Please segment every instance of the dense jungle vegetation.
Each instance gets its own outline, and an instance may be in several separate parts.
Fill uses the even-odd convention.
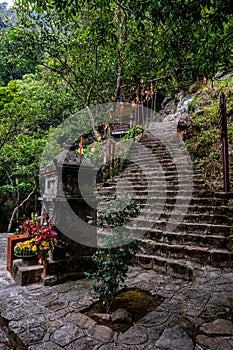
[[[218,73],[232,70],[233,7],[230,0],[174,0],[170,1],[144,0],[121,0],[117,1],[103,0],[64,0],[16,0],[13,9],[8,8],[6,3],[0,4],[0,182],[0,216],[9,220],[13,209],[29,198],[22,206],[26,213],[29,203],[32,209],[37,207],[38,185],[38,166],[43,148],[48,137],[61,122],[74,113],[88,106],[109,101],[118,101],[120,89],[124,83],[125,96],[130,93],[131,86],[139,86],[142,81],[148,85],[152,82],[155,89],[163,96],[183,90],[187,91],[192,84],[204,78],[208,81]],[[232,78],[221,82],[222,86],[206,87],[204,95],[202,89],[195,97],[196,101],[203,96],[210,110],[193,111],[194,143],[191,136],[188,141],[195,162],[206,169],[206,176],[212,175],[211,184],[219,188],[218,178],[221,177],[218,163],[220,156],[220,145],[215,143],[217,121],[212,117],[217,115],[218,107],[218,92],[224,90],[229,102],[232,97]],[[232,102],[230,102],[228,113],[230,136],[232,143]],[[7,228],[3,224],[2,231]]]

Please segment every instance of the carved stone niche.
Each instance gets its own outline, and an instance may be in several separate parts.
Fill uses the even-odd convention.
[[[97,201],[95,191],[97,169],[82,155],[77,152],[73,146],[62,152],[49,163],[41,169],[43,187],[42,200],[48,214],[53,221],[60,238],[67,243],[67,248],[66,252],[69,257],[69,262],[71,257],[79,259],[93,255],[97,246],[97,236],[96,219]],[[88,217],[91,217],[93,222],[91,226],[88,222]],[[67,270],[71,270],[70,265]],[[77,266],[77,264],[72,265]]]

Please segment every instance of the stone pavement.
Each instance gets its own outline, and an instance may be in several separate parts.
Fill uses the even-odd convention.
[[[119,334],[107,327],[99,325],[94,321],[80,312],[83,308],[88,306],[96,299],[89,287],[91,282],[84,280],[72,281],[53,286],[44,286],[40,283],[23,287],[16,285],[10,274],[7,272],[5,259],[6,235],[0,234],[0,278],[1,288],[0,292],[1,312],[0,350],[26,349],[31,350],[87,350],[91,349],[98,350],[213,350],[233,350],[233,296],[233,271],[214,269],[209,270],[205,269],[192,283],[158,273],[153,270],[144,270],[137,266],[131,268],[126,282],[128,287],[138,287],[164,297],[164,301],[153,311],[149,313],[136,324],[123,333]]]

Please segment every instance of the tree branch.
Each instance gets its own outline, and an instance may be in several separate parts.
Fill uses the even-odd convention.
[[[72,82],[64,76],[60,70],[52,67],[50,66],[49,66],[43,62],[42,61],[41,65],[46,68],[54,72],[55,73],[56,73],[64,79],[64,80],[70,87],[73,91],[76,97],[82,100],[82,101],[85,106],[85,102],[82,96],[78,93],[76,88],[74,86]]]
[[[124,13],[121,20],[119,38],[118,43],[119,47],[118,54],[118,64],[117,75],[117,79],[114,100],[117,101],[117,99],[118,93],[120,88],[121,80],[123,65],[123,57],[122,59],[123,51],[123,36],[124,24],[126,16]]]
[[[31,196],[35,191],[37,186],[35,184],[35,186],[31,192],[29,194],[19,205],[15,207],[12,213],[8,226],[7,233],[9,233],[11,229],[14,218],[16,213],[21,206],[23,206],[23,204],[27,201],[28,201]]]

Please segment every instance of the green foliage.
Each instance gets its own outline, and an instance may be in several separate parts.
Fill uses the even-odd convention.
[[[202,2],[195,0],[182,2],[178,1],[134,1],[124,0],[120,2],[114,1],[82,1],[81,5],[77,0],[63,1],[16,0],[15,5],[18,16],[18,24],[8,36],[12,35],[9,50],[3,42],[3,48],[6,52],[5,64],[11,71],[10,75],[14,77],[14,69],[18,70],[20,76],[27,66],[33,68],[37,63],[44,67],[48,75],[52,72],[54,76],[61,78],[73,91],[82,107],[87,105],[105,102],[111,99],[116,99],[121,82],[128,84],[139,82],[142,77],[147,82],[154,78],[161,78],[157,85],[164,88],[164,84],[179,86],[188,81],[195,81],[197,77],[210,76],[220,69],[229,69],[232,65],[232,7],[230,1],[207,1]]]
[[[136,240],[132,242],[124,244],[124,242],[128,242],[128,237],[124,236],[124,234],[120,234],[114,235],[110,235],[104,240],[103,245],[103,249],[96,251],[92,258],[97,268],[96,272],[92,274],[86,273],[86,278],[93,278],[97,280],[92,286],[99,299],[100,305],[104,308],[109,312],[115,296],[118,291],[120,284],[123,283],[127,275],[128,268],[132,263],[133,258],[140,246],[140,242]],[[113,248],[111,247],[117,245],[117,247]]]
[[[97,216],[97,226],[102,227],[114,227],[115,231],[114,233],[110,233],[103,239],[102,246],[103,248],[96,251],[92,258],[97,270],[94,274],[86,273],[86,277],[96,279],[92,287],[98,296],[101,306],[106,308],[107,312],[108,312],[121,283],[123,283],[128,271],[128,267],[132,264],[133,258],[138,250],[140,249],[140,241],[136,240],[129,241],[129,236],[125,234],[121,228],[125,223],[138,214],[139,209],[138,204],[134,201],[122,196],[109,201],[106,210],[99,210]]]
[[[110,49],[111,43],[106,48],[104,44],[109,37],[108,33],[112,35],[112,31],[107,32],[107,24],[110,16],[106,14],[106,19],[104,24],[102,15],[97,10],[94,17],[92,11],[84,6],[77,16],[72,16],[70,12],[60,14],[51,7],[47,5],[46,12],[34,2],[28,7],[28,2],[20,1],[16,4],[21,26],[20,26],[29,45],[22,47],[23,54],[29,58],[34,51],[44,51],[44,56],[43,60],[38,57],[38,63],[42,65],[46,70],[63,79],[66,84],[71,88],[83,107],[90,104],[90,99],[95,102],[103,102],[109,99],[109,91],[111,95],[115,89],[109,83],[114,77],[117,62],[115,53]],[[102,38],[96,26],[97,21],[101,25],[107,36]],[[31,28],[36,29],[32,32]]]
[[[142,127],[137,125],[135,128],[131,128],[125,136],[123,136],[123,139],[129,139],[139,135],[143,132],[143,128]]]
[[[97,226],[100,227],[104,227],[108,226],[113,227],[118,227],[122,226],[128,221],[137,215],[139,211],[139,208],[138,203],[131,199],[130,200],[125,196],[119,196],[107,201],[107,205],[106,208],[98,210],[97,215],[98,219],[97,220]]]
[[[13,186],[14,185],[6,185],[0,186],[0,194],[8,194],[15,195],[20,192],[23,193],[29,193],[33,188],[31,184],[23,182],[22,182],[17,185]]]
[[[220,118],[219,109],[220,99],[220,93],[223,91],[226,97],[226,101],[228,125],[229,160],[230,166],[231,183],[233,183],[233,174],[231,170],[233,162],[232,152],[233,148],[232,142],[233,138],[233,122],[232,115],[233,107],[232,96],[233,92],[232,83],[232,75],[228,79],[224,78],[214,82],[214,87],[211,83],[198,90],[192,102],[190,109],[192,112],[192,116],[187,136],[187,145],[193,160],[196,165],[204,170],[204,173],[206,180],[210,187],[216,190],[223,190],[222,149]]]
[[[0,30],[0,85],[5,85],[11,80],[18,79],[22,78],[24,74],[30,73],[34,73],[36,69],[35,64],[35,58],[34,60],[35,53],[29,57],[28,57],[22,53],[22,47],[26,47],[28,44],[24,37],[22,32],[17,28],[12,28],[8,30]]]
[[[32,190],[36,186],[37,188],[35,192],[38,194],[38,173],[41,156],[47,140],[53,129],[70,115],[76,111],[76,99],[64,85],[57,80],[51,84],[44,80],[40,74],[34,75],[30,74],[25,76],[22,80],[13,80],[6,86],[0,88],[0,147],[1,151],[0,156],[0,189],[2,196],[0,204],[3,207],[7,201],[7,210],[10,211],[20,203]],[[9,218],[9,211],[6,216]],[[6,217],[5,211],[3,215]],[[24,206],[25,211],[27,206]]]
[[[0,6],[0,18],[1,24],[0,37],[0,164],[1,186],[16,186],[16,181],[30,185],[38,181],[38,172],[39,156],[49,136],[58,125],[71,115],[86,106],[116,99],[119,94],[119,88],[122,82],[127,90],[135,83],[138,87],[142,78],[146,85],[151,79],[155,79],[154,84],[157,89],[174,89],[205,75],[207,77],[213,76],[218,70],[232,69],[232,6],[230,0],[208,1],[151,1],[147,0],[97,1],[89,0],[80,2],[73,0],[63,2],[56,0],[16,0],[17,21],[12,12],[7,10],[4,4]],[[209,154],[219,154],[220,147],[216,145],[217,123],[213,117],[209,118],[203,109],[194,123],[194,137],[198,138],[192,147],[196,162],[206,162]],[[98,164],[101,152],[93,153],[88,151],[89,158]],[[59,142],[65,141],[65,131],[60,129]],[[192,111],[199,102],[198,94],[190,107]],[[57,154],[60,150],[59,145],[51,143]],[[215,91],[206,93],[215,101]],[[229,137],[232,137],[232,125],[229,125]],[[216,157],[211,156],[211,160],[215,165]],[[208,97],[204,103],[210,104]],[[204,118],[205,123],[197,119]],[[206,127],[211,124],[211,131]]]
[[[96,141],[97,142],[94,142],[83,149],[83,152],[93,165],[98,166],[103,163],[103,152],[101,143]]]

